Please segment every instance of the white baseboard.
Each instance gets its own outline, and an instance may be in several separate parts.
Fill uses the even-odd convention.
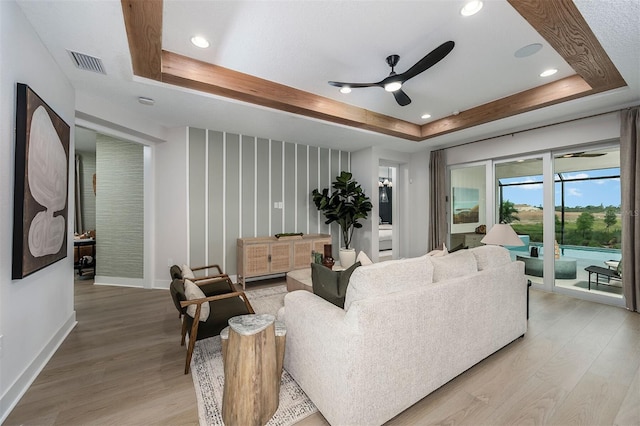
[[[74,310],[67,320],[57,332],[56,332],[30,365],[28,365],[15,381],[0,398],[0,424],[2,424],[32,384],[62,343],[77,324]]]
[[[118,277],[102,276],[96,275],[94,279],[94,284],[98,285],[119,286],[141,288],[144,288],[144,279],[138,278],[130,278]]]

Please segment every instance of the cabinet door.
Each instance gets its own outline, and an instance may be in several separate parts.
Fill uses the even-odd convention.
[[[288,242],[281,243],[270,243],[270,252],[271,258],[270,265],[270,273],[276,273],[287,272],[291,270],[291,244]]]
[[[317,239],[314,239],[314,246],[313,250],[324,254],[324,245],[327,244],[332,244],[331,242],[331,238],[321,238]],[[334,249],[333,247],[332,250]]]
[[[270,244],[266,243],[259,244],[244,244],[244,277],[250,277],[269,274],[269,250]]]
[[[312,241],[306,241],[295,241],[293,244],[293,269],[297,269],[308,268],[311,262]]]

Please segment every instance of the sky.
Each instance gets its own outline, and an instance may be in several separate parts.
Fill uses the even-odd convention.
[[[593,205],[594,206],[605,205],[620,206],[620,178],[585,181],[574,181],[570,180],[582,178],[619,175],[619,169],[607,169],[583,172],[569,173],[562,173],[565,181],[565,206],[570,207]],[[516,204],[527,204],[533,206],[541,206],[543,202],[543,184],[535,184],[505,187],[503,193],[503,199],[508,200]],[[541,181],[543,176],[532,176],[507,179],[501,179],[501,183],[519,183]],[[561,202],[561,185],[556,182],[555,195],[555,205],[559,206]]]

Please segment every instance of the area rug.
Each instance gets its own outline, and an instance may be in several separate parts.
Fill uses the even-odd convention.
[[[271,314],[275,316],[280,308],[284,305],[284,296],[287,294],[286,285],[280,285],[276,286],[252,290],[248,288],[245,292],[255,312],[261,314]]]
[[[222,360],[220,337],[216,336],[196,342],[191,363],[191,373],[194,384],[198,405],[199,422],[201,426],[223,425],[222,414],[222,401],[224,381],[224,370]],[[267,425],[272,426],[285,426],[292,425],[318,411],[314,405],[298,385],[285,370],[282,375],[278,409]],[[269,313],[275,315],[279,308],[283,306],[283,300],[286,293],[286,285],[246,291],[247,295],[256,313]]]
[[[191,365],[191,371],[198,404],[199,422],[201,426],[223,425],[222,414],[222,402],[224,379],[224,372],[222,360],[220,337],[215,337],[197,341],[194,350]],[[285,426],[292,425],[317,411],[318,410],[287,372],[283,371],[278,409],[267,425],[272,426]]]

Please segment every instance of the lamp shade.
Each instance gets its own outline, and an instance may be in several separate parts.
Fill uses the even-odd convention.
[[[513,246],[522,246],[525,244],[523,242],[509,224],[495,224],[481,241],[482,243],[490,245]]]

